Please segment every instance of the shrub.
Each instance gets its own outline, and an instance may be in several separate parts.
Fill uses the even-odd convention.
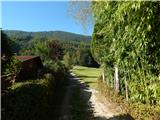
[[[72,67],[72,63],[73,64],[71,55],[70,55],[68,51],[64,56],[63,58],[65,66],[69,69],[73,68]]]
[[[94,31],[92,35],[92,40],[91,47],[94,57],[100,64],[104,66],[106,76],[108,81],[113,83],[114,79],[109,76],[113,76],[113,67],[118,65],[119,71],[119,78],[121,82],[120,88],[123,88],[120,90],[121,94],[125,94],[123,80],[124,82],[125,78],[128,84],[130,93],[129,98],[134,101],[140,101],[144,103],[158,103],[160,100],[160,96],[157,92],[157,88],[155,83],[159,84],[158,82],[158,78],[160,71],[160,48],[159,50],[160,42],[160,28],[159,30],[160,23],[159,14],[160,2],[156,1],[152,2],[153,1],[102,1],[98,2],[93,0],[92,4],[93,10],[93,14],[95,22]]]
[[[124,97],[118,95],[118,93],[112,88],[103,83],[101,79],[99,79],[98,82],[98,88],[101,93],[111,102],[116,103],[120,106],[122,107],[123,112],[127,112],[128,113],[136,120],[160,120],[160,106],[153,105],[140,103],[141,102],[134,102],[126,101],[124,98]]]
[[[20,63],[21,65],[20,61],[18,61],[14,56],[10,58],[10,62],[4,65],[3,69],[2,70],[2,74],[6,75],[9,74],[15,74],[15,75],[19,73],[20,69]]]
[[[47,112],[49,105],[48,106],[47,93],[47,86],[41,83],[27,82],[29,83],[23,83],[19,85],[14,87],[7,93],[3,95],[2,96],[2,110],[3,108],[2,115],[2,119],[7,120],[27,120],[31,119],[38,120],[42,120],[47,118],[48,110]]]
[[[55,105],[53,101],[54,98],[55,100],[55,92],[57,88],[56,85],[57,85],[54,77],[53,74],[49,73],[44,75],[44,78],[35,80],[29,80],[25,82],[18,82],[12,85],[8,92],[4,94],[2,94],[2,119],[7,120],[31,120],[29,119],[37,120],[52,119],[53,115],[53,109]]]

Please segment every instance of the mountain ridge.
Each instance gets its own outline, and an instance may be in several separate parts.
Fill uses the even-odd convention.
[[[7,34],[8,37],[16,43],[17,43],[16,47],[15,48],[16,52],[21,50],[23,48],[28,48],[28,46],[33,46],[35,40],[38,40],[43,42],[47,40],[58,40],[63,43],[68,44],[75,44],[77,45],[82,43],[80,42],[82,42],[89,45],[91,42],[91,36],[87,36],[75,33],[68,32],[64,31],[46,31],[36,32],[32,32],[16,30],[3,30],[4,33]]]
[[[52,31],[48,30],[50,31],[31,31],[17,30],[3,30],[8,36],[8,32],[9,34],[12,33],[19,33],[17,32],[25,33],[29,33],[33,34],[40,33],[63,33],[75,35],[87,37],[92,37],[89,35],[85,35],[77,33],[70,32],[66,31],[58,30]]]

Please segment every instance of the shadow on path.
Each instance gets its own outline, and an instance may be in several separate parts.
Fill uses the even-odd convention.
[[[97,116],[99,117],[94,117],[94,119],[92,120],[134,120],[134,118],[128,114],[124,114],[124,115],[115,116],[110,118],[101,117]]]
[[[88,83],[82,83],[79,78],[77,78],[72,72],[69,77],[68,85],[66,86],[65,93],[66,91],[63,102],[61,109],[61,114],[59,120],[135,120],[128,114],[121,115],[117,116],[114,116],[110,118],[108,118],[101,116],[94,116],[94,108],[93,104],[95,104],[91,102],[90,99],[93,93],[92,92],[92,91],[87,84]]]

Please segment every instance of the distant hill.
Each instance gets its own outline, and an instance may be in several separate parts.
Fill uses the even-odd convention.
[[[11,39],[17,43],[17,45],[15,47],[15,52],[17,52],[23,48],[27,48],[28,46],[32,46],[35,39],[38,40],[42,41],[42,42],[46,40],[58,40],[62,42],[63,43],[80,44],[80,42],[85,42],[86,44],[90,44],[91,40],[91,36],[87,36],[79,34],[72,33],[63,31],[50,31],[34,32],[19,31],[15,30],[4,30],[4,33],[6,33],[10,39]]]
[[[23,38],[28,38],[28,40],[30,40],[35,37],[49,39],[54,39],[62,41],[71,41],[82,42],[80,41],[90,42],[91,40],[91,36],[87,36],[79,34],[72,33],[63,31],[51,31],[35,32],[27,32],[23,31],[11,30],[5,30],[4,32],[10,37],[12,38],[17,37],[15,38],[20,38],[25,39]]]

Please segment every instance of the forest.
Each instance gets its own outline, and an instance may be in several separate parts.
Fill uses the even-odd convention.
[[[78,47],[77,45],[81,42],[85,41],[86,45],[89,45],[90,41],[91,43],[91,38],[90,36],[86,36],[78,34],[72,33],[61,31],[52,31],[36,32],[27,32],[23,31],[9,30],[4,30],[4,33],[6,33],[8,37],[14,41],[15,43],[15,45],[13,47],[14,52],[18,53],[19,51],[24,49],[28,49],[32,48],[32,47],[36,41],[36,40],[44,42],[42,41],[45,41],[51,39],[55,40],[59,40],[61,42],[68,44],[73,44],[77,46]]]
[[[79,9],[85,10],[84,17],[93,17],[94,24],[92,36],[88,36],[61,31],[28,32],[12,30],[1,30],[1,62],[2,106],[2,118],[5,120],[20,120],[22,119],[27,120],[32,119],[37,120],[52,119],[59,120],[60,112],[61,111],[59,105],[61,105],[63,100],[68,99],[70,100],[69,108],[72,118],[67,118],[67,120],[97,120],[101,119],[106,120],[123,120],[159,120],[160,118],[160,35],[160,1],[90,1],[90,8],[91,16],[89,16],[85,6],[81,6]],[[91,90],[90,99],[98,93],[104,97],[108,104],[119,106],[118,112],[123,111],[124,115],[114,115],[110,118],[105,118],[91,117],[94,111],[92,107],[88,105],[90,101],[87,101],[83,100],[84,94],[90,94],[87,90]],[[37,71],[34,78],[29,78],[25,80],[19,79],[19,75],[23,65],[26,60],[21,61],[17,60],[16,56],[38,56],[44,67]],[[69,98],[65,98],[65,94],[71,94]],[[106,105],[101,103],[101,108]],[[30,114],[24,119],[25,114]],[[91,101],[98,105],[94,100]],[[74,82],[75,79],[78,83]]]

